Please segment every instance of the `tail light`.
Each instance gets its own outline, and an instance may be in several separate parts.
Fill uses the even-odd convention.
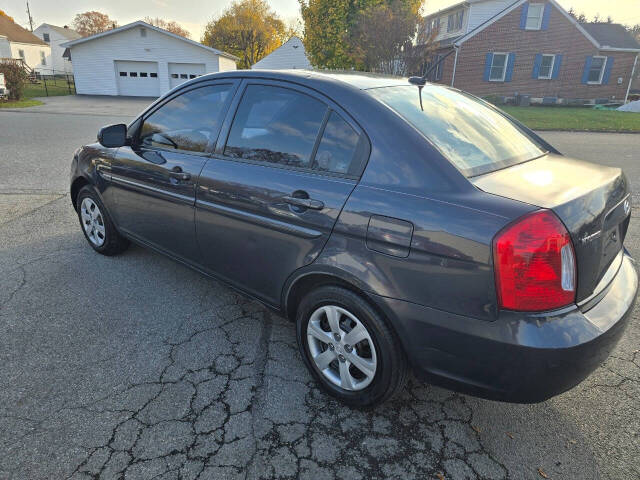
[[[504,309],[520,311],[544,311],[563,307],[575,302],[576,282],[576,266],[574,249],[568,232],[562,222],[550,210],[541,210],[525,216],[508,226],[496,235],[493,246],[495,275],[499,306]]]

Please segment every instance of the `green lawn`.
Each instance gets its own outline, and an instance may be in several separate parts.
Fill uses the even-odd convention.
[[[70,95],[66,80],[60,79],[56,79],[55,85],[53,80],[47,79],[46,84],[46,91],[45,89],[45,85],[43,81],[36,83],[26,82],[23,92],[23,99],[29,99],[35,97],[46,97],[48,91],[48,96],[53,96]],[[73,86],[71,86],[71,93],[74,93]]]
[[[27,82],[24,87],[22,100],[17,101],[0,101],[0,108],[21,108],[34,106],[43,104],[43,102],[34,99],[34,97],[59,96],[70,94],[66,80],[57,78],[55,82],[52,80],[47,79],[46,86],[46,90],[43,80],[36,83]],[[71,85],[71,94],[74,93],[74,89]]]
[[[533,130],[563,130],[586,131],[629,132],[640,132],[640,113],[623,112],[599,110],[588,108],[556,107],[527,107],[499,106],[505,111]]]
[[[16,101],[6,101],[0,100],[0,108],[22,108],[40,105],[44,104],[41,101],[32,99],[23,99]]]

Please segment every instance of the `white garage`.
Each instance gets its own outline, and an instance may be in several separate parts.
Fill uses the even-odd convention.
[[[238,58],[232,55],[177,35],[144,22],[138,21],[106,32],[68,42],[61,46],[69,48],[75,78],[76,90],[78,94],[157,97],[188,80],[208,73],[235,70]]]

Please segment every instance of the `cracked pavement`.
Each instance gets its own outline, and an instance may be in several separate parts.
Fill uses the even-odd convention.
[[[65,190],[71,153],[81,142],[74,137],[94,138],[96,127],[119,119],[81,115],[0,112],[0,319],[0,479],[88,478],[235,479],[283,478],[336,479],[543,479],[640,479],[640,317],[637,307],[627,332],[610,358],[581,385],[562,395],[538,405],[512,405],[472,398],[411,380],[402,396],[371,411],[349,409],[321,392],[310,377],[297,351],[294,325],[217,282],[136,245],[122,255],[108,259],[94,253],[84,239]],[[543,134],[567,154],[624,166],[636,192],[640,192],[639,135]],[[636,258],[640,258],[640,214],[636,204],[626,246]],[[24,144],[21,132],[27,126],[43,135],[39,145]]]

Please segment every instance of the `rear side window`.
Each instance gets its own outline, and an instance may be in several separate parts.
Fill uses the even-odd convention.
[[[145,119],[141,129],[139,141],[142,146],[153,148],[173,149],[191,152],[205,152],[208,144],[216,139],[222,122],[226,104],[232,88],[231,84],[208,86],[191,90],[171,100]]]
[[[356,154],[360,136],[352,127],[335,112],[332,111],[325,127],[323,135],[314,158],[313,167],[314,170],[343,174],[349,174],[352,163]]]
[[[312,97],[296,91],[280,87],[260,85],[249,85],[244,93],[233,122],[224,152],[227,156],[296,167],[309,168],[314,147],[328,107]]]
[[[412,125],[434,144],[450,162],[468,177],[480,175],[536,158],[545,153],[544,149],[506,117],[497,112],[470,96],[441,86],[427,85],[422,89],[422,105],[418,87],[404,86],[377,88],[369,90],[372,95],[392,109]]]

